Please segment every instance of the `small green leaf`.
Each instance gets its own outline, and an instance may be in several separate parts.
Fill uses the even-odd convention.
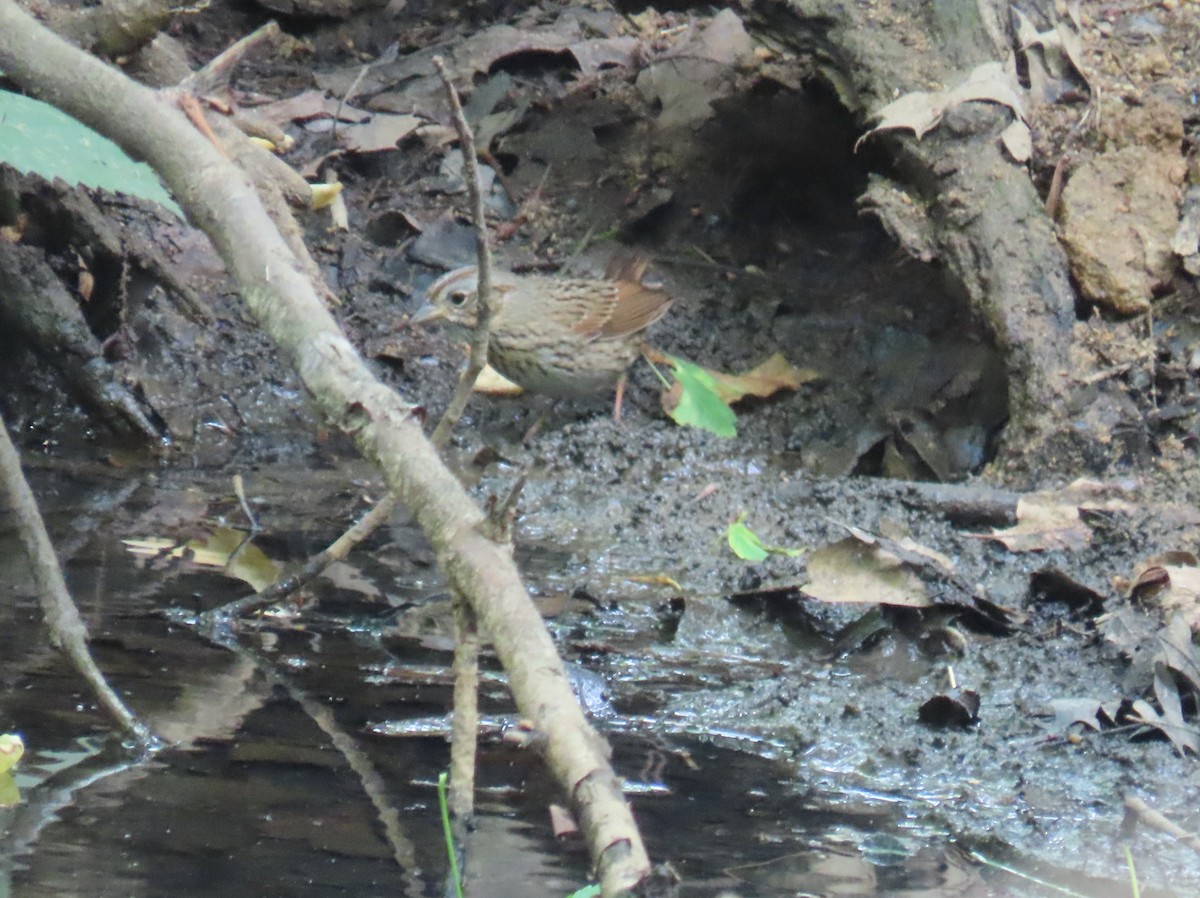
[[[670,416],[680,425],[696,427],[707,430],[721,437],[733,437],[737,436],[735,412],[720,398],[716,381],[710,372],[695,364],[673,356],[666,356],[678,385],[678,399],[673,408],[665,408]],[[674,389],[667,394],[674,396]]]
[[[25,748],[22,738],[18,734],[6,733],[0,736],[0,774],[8,772],[23,756]]]
[[[568,898],[595,898],[601,894],[601,887],[597,884],[591,884],[580,889],[568,896]]]
[[[117,145],[51,105],[7,91],[0,91],[0,160],[21,172],[33,172],[49,181],[57,177],[69,183],[134,195],[159,203],[182,217],[183,213],[164,188],[150,167],[129,157]]]
[[[762,543],[760,539],[744,522],[746,515],[744,511],[736,521],[730,524],[727,530],[727,540],[731,549],[738,557],[748,561],[760,561],[765,559],[769,553]]]
[[[0,808],[14,807],[20,803],[21,799],[20,791],[11,772],[0,773]]]
[[[749,561],[762,561],[771,554],[778,554],[794,557],[801,554],[802,550],[795,548],[774,547],[764,545],[758,535],[751,530],[745,523],[746,513],[742,512],[736,521],[728,525],[726,537],[731,550],[741,559]]]

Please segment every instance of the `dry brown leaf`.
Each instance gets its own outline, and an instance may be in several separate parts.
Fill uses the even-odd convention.
[[[729,374],[713,371],[718,396],[726,403],[731,404],[747,396],[764,398],[784,389],[795,390],[804,384],[819,379],[821,374],[812,369],[803,369],[793,366],[782,354],[777,352],[760,364],[741,374]]]
[[[368,113],[340,103],[339,99],[330,96],[323,90],[314,89],[303,92],[292,97],[261,105],[255,108],[255,114],[279,125],[284,125],[291,122],[302,122],[317,118],[332,118],[340,109],[342,121],[364,122],[369,117]]]
[[[889,552],[851,536],[838,542],[815,550],[809,554],[806,565],[809,582],[802,587],[804,593],[824,602],[835,603],[875,603],[920,608],[931,607],[932,602],[921,579],[898,558]]]
[[[394,149],[400,141],[418,128],[425,120],[416,116],[404,114],[399,115],[380,113],[371,115],[370,120],[359,124],[345,125],[338,129],[339,144],[346,149],[359,152],[371,152]]]
[[[1089,545],[1092,531],[1082,516],[1083,511],[1125,512],[1133,508],[1129,502],[1114,494],[1118,489],[1095,481],[1079,479],[1060,490],[1034,493],[1019,498],[1017,506],[1017,526],[982,535],[1001,543],[1011,552],[1030,552],[1057,549],[1077,550]]]
[[[1166,566],[1159,568],[1153,568],[1143,573],[1134,589],[1142,594],[1143,600],[1149,599],[1159,609],[1165,620],[1177,612],[1187,624],[1192,633],[1200,632],[1200,568],[1184,566]],[[1162,577],[1157,589],[1149,591],[1151,595],[1146,595],[1139,586],[1144,587],[1147,578],[1161,573]]]
[[[1083,27],[1077,2],[1066,9],[1067,16],[1057,20],[1053,28],[1040,32],[1022,12],[1014,8],[1019,53],[1024,57],[1030,85],[1030,94],[1036,104],[1049,101],[1062,93],[1062,85],[1077,76],[1089,90],[1093,90],[1090,78],[1083,65],[1084,51],[1081,35]],[[1030,52],[1036,47],[1041,52]]]
[[[1013,77],[1000,62],[993,61],[977,66],[962,83],[951,89],[931,92],[919,91],[908,93],[882,108],[873,116],[880,120],[879,124],[864,134],[859,142],[875,132],[892,129],[911,129],[918,139],[938,125],[948,110],[961,103],[974,101],[991,102],[1007,106],[1021,119],[1025,118],[1020,90]]]
[[[1089,545],[1091,532],[1089,527],[1083,522],[1077,505],[1048,496],[1035,494],[1019,499],[1017,507],[1018,524],[1010,528],[994,531],[989,537],[1001,543],[1011,552],[1029,552],[1062,549],[1077,550]]]

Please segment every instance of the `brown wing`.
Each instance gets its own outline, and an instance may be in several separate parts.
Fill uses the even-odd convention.
[[[635,279],[608,280],[577,278],[548,278],[540,276],[527,276],[502,308],[504,318],[528,322],[539,321],[545,326],[571,332],[587,340],[624,337],[639,333],[661,318],[671,305],[671,299],[663,290],[645,286]],[[645,261],[638,261],[623,270],[633,275],[645,269]]]
[[[636,283],[640,283],[650,260],[648,255],[638,252],[622,252],[613,256],[606,267],[605,278],[612,281],[628,281]]]
[[[663,290],[646,286],[636,280],[621,280],[616,283],[616,302],[609,319],[604,323],[599,336],[608,337],[617,337],[635,334],[645,330],[664,316],[672,304],[670,296]]]

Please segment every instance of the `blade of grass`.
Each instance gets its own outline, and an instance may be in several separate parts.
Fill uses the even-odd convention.
[[[447,799],[447,789],[448,775],[445,771],[439,774],[437,787],[440,813],[451,874],[454,882],[456,898],[464,898],[464,895],[452,831]]]

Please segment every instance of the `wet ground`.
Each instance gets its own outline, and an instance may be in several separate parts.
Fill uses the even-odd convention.
[[[764,895],[1061,895],[1000,869],[1000,863],[1095,898],[1131,894],[1123,845],[1131,848],[1144,895],[1184,897],[1200,892],[1195,854],[1163,834],[1126,822],[1125,797],[1139,797],[1189,831],[1200,829],[1195,762],[1163,739],[1132,740],[1129,727],[1098,732],[1040,712],[1051,701],[1081,697],[1110,703],[1149,692],[1151,679],[1101,635],[1097,615],[1128,607],[1117,581],[1158,551],[1195,547],[1199,518],[1189,413],[1154,418],[1155,455],[1110,461],[1104,495],[1090,500],[1082,524],[1047,523],[1020,552],[985,535],[1015,522],[1015,495],[991,496],[980,482],[941,499],[907,481],[958,480],[978,473],[1004,431],[1003,361],[936,265],[905,260],[853,203],[879,158],[850,152],[857,132],[821,85],[790,85],[744,61],[723,79],[663,66],[650,86],[599,71],[564,74],[562,54],[478,41],[458,61],[476,65],[477,122],[496,129],[497,221],[524,221],[497,249],[502,265],[593,271],[624,246],[646,249],[677,305],[651,336],[657,346],[721,370],[743,370],[776,351],[819,376],[796,391],[742,405],[735,440],[675,426],[658,409],[658,380],[643,363],[634,369],[625,423],[613,424],[606,397],[558,406],[530,446],[520,441],[541,407],[529,398],[476,398],[447,456],[483,501],[528,471],[516,528],[518,560],[598,724],[612,738],[652,855],[676,864],[690,893]],[[146,393],[177,436],[165,460],[116,446],[24,355],[9,370],[33,370],[40,399],[7,408],[102,664],[136,710],[182,746],[133,766],[105,738],[105,723],[52,649],[16,573],[0,616],[0,727],[25,733],[24,805],[6,811],[4,862],[13,895],[175,894],[247,887],[262,893],[435,894],[443,864],[433,784],[446,761],[448,606],[427,546],[403,516],[305,596],[306,610],[254,623],[236,641],[195,630],[192,615],[247,593],[248,584],[324,545],[380,495],[377,477],[313,419],[299,386],[245,321],[207,248],[174,235],[178,266],[207,287],[218,321],[204,332],[135,284],[126,317]],[[339,160],[353,221],[347,234],[310,220],[310,239],[345,303],[335,312],[384,377],[437,413],[448,398],[460,355],[446,335],[403,326],[423,286],[471,252],[444,140],[431,132],[384,153],[350,153]],[[512,708],[493,664],[483,694],[493,724],[481,770],[482,833],[474,874],[488,895],[564,895],[587,879],[580,846],[554,839],[546,807],[556,797],[537,761],[498,740]],[[403,114],[405,97],[430,99],[427,45],[485,33],[488,22],[421,16],[414,6],[399,28],[312,28],[308,50],[250,65],[239,88],[282,99],[314,84],[337,91],[399,36],[401,58],[370,69],[360,106]],[[954,575],[921,569],[933,607],[918,611],[802,596],[814,551],[845,541],[848,527],[942,553]],[[1127,366],[1131,401],[1154,405],[1156,384],[1183,392],[1191,343],[1187,303],[1163,306],[1158,375]],[[240,473],[261,529],[235,571],[133,550],[127,540],[237,544],[249,527],[229,484]],[[921,723],[918,709],[951,679],[981,696],[978,719],[964,726]],[[247,11],[188,19],[182,35],[212,53],[259,21]],[[1117,366],[1142,351],[1142,322],[1080,325],[1080,341],[1104,344]],[[767,545],[806,550],[746,563],[727,548],[725,528],[742,514]],[[333,148],[325,130],[291,123],[300,165]],[[376,792],[333,734],[348,733],[382,781]],[[741,40],[728,21],[703,44],[711,55]],[[696,83],[718,101],[698,114],[681,83]],[[599,9],[581,33],[603,37],[617,19]],[[1069,579],[1096,591],[1091,604],[1063,585]],[[979,598],[1004,606],[999,618],[979,613]]]

